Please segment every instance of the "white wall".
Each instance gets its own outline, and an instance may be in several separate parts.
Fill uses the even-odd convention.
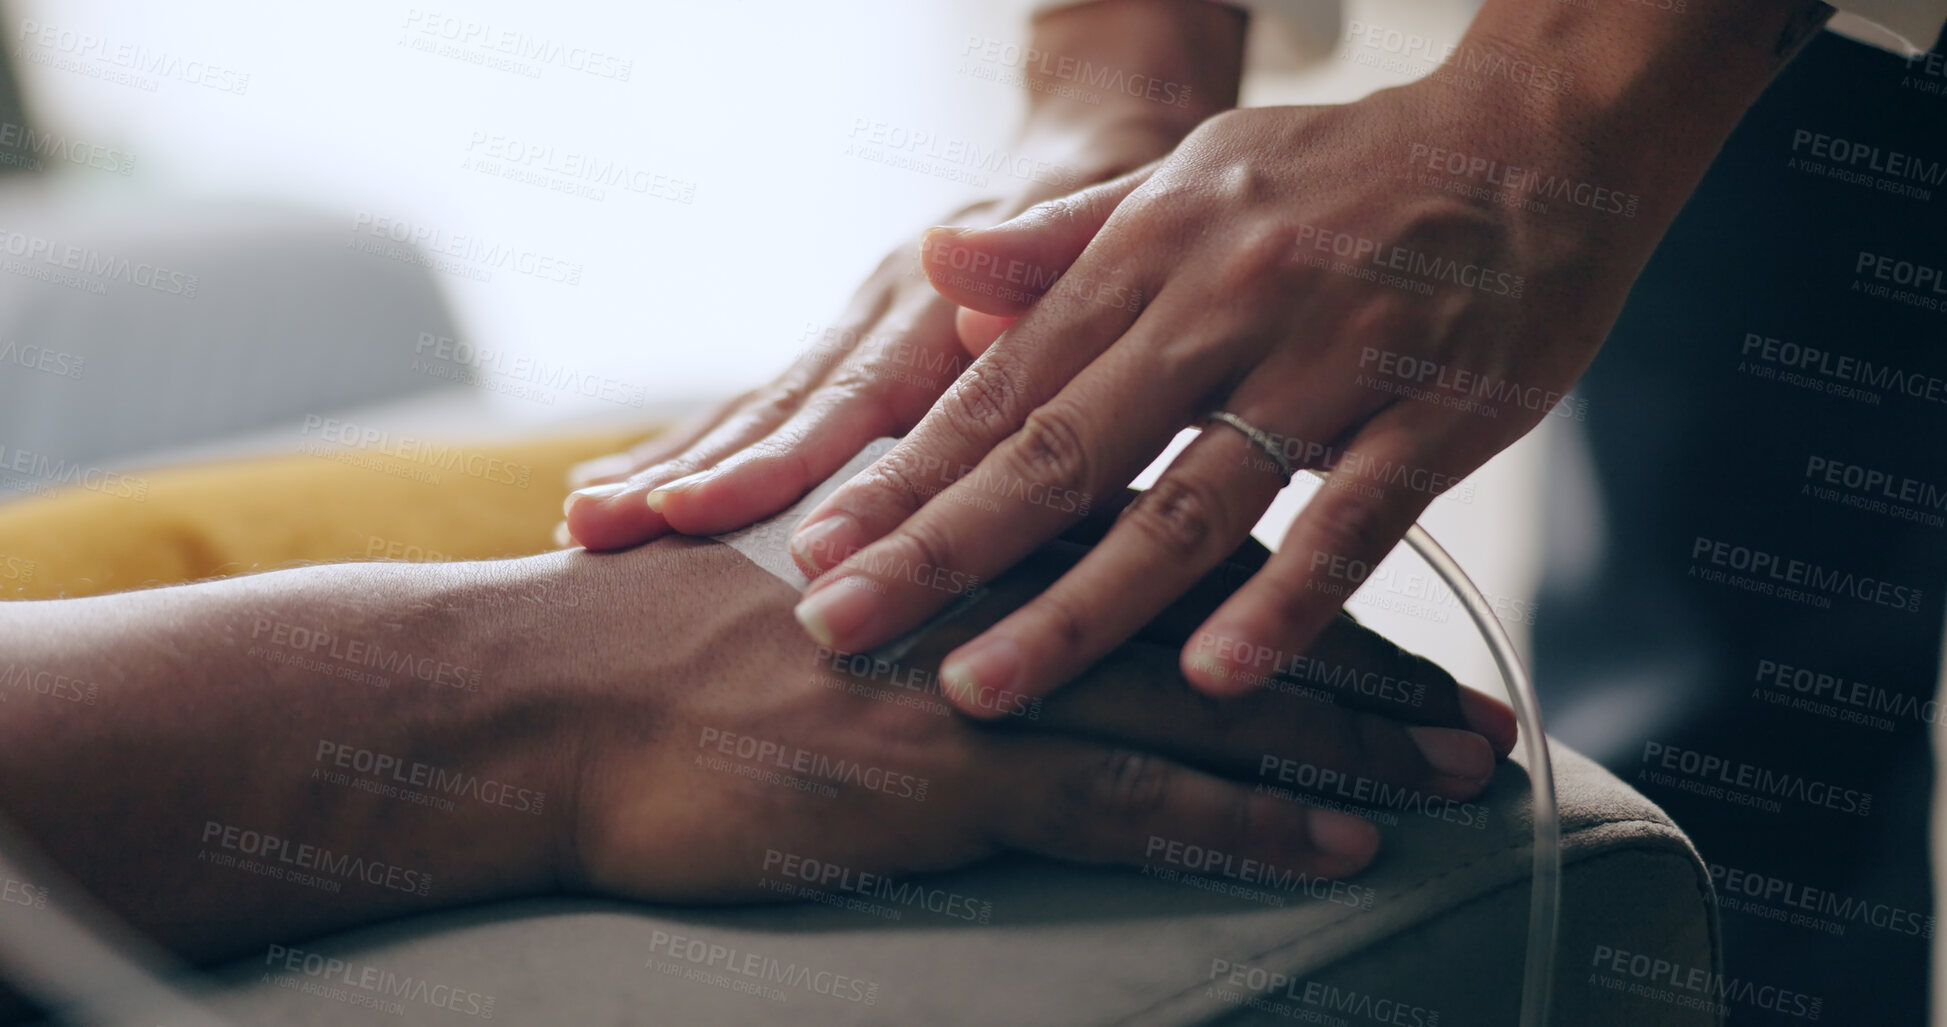
[[[490,0],[444,6],[372,0],[300,7],[240,0],[16,0],[7,43],[23,67],[37,118],[88,141],[134,153],[138,171],[128,179],[82,170],[75,177],[167,199],[189,193],[296,200],[342,217],[348,242],[363,218],[401,219],[448,240],[463,235],[580,266],[577,286],[498,269],[487,283],[454,274],[443,279],[473,342],[505,353],[543,356],[640,388],[656,407],[730,393],[771,376],[799,349],[807,325],[823,325],[880,257],[982,190],[846,155],[857,125],[870,121],[991,146],[1004,145],[1019,98],[1014,89],[961,71],[969,36],[1022,40],[1017,4],[881,0],[612,3]],[[1507,605],[1527,601],[1537,569],[1533,438],[1477,474],[1465,501],[1440,500],[1426,519],[1436,535]],[[1403,554],[1385,574],[1397,588],[1369,587],[1352,605],[1368,623],[1443,661],[1464,680],[1498,691],[1493,669],[1458,609],[1441,596],[1420,596],[1425,569]],[[611,187],[599,201],[489,176],[465,166],[495,136],[546,149],[557,166],[576,154],[694,184],[689,204]],[[1254,83],[1251,102],[1340,102],[1403,79],[1315,37],[1309,66]],[[1443,43],[1457,38],[1472,5],[1414,0],[1351,0],[1341,20],[1418,30]],[[558,47],[564,56],[528,75],[422,50],[466,29]],[[1267,515],[1259,535],[1275,541],[1304,491],[1296,488]],[[609,71],[629,61],[627,82],[565,66],[590,50]],[[1261,33],[1259,53],[1307,47]],[[454,52],[479,59],[492,49],[461,40]],[[136,85],[99,77],[120,72],[145,81]]]
[[[965,201],[970,187],[845,156],[859,118],[1001,144],[1017,99],[1010,88],[956,73],[967,30],[948,5],[880,0],[720,3],[485,2],[447,5],[361,0],[325,5],[260,4],[239,0],[19,0],[7,38],[14,52],[68,62],[68,68],[21,60],[38,120],[137,157],[133,185],[159,194],[212,193],[301,201],[343,217],[348,240],[359,217],[400,219],[447,239],[464,235],[582,267],[578,286],[500,270],[486,284],[455,274],[443,278],[476,343],[509,351],[543,353],[643,387],[653,399],[727,393],[785,365],[807,325],[834,316],[858,280],[887,250]],[[666,176],[668,183],[631,175],[649,194],[611,187],[599,201],[493,177],[465,167],[498,138],[547,152],[558,167],[577,156]],[[530,62],[538,78],[415,49],[461,31],[461,21],[563,47],[557,63]],[[132,71],[154,90],[73,71],[127,72],[105,57],[135,49],[163,72]],[[610,55],[596,64],[613,71],[630,61],[627,82],[562,66],[586,50]],[[690,182],[693,203],[657,196]],[[460,54],[494,57],[490,47],[459,43]],[[199,75],[241,93],[186,81]],[[56,29],[49,46],[34,26]]]

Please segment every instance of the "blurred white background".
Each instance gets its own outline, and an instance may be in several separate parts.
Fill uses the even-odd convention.
[[[967,73],[969,39],[1026,43],[1025,0],[657,3],[476,1],[458,5],[351,0],[321,8],[221,0],[13,0],[10,41],[40,125],[136,156],[133,178],[92,173],[110,188],[298,201],[342,216],[349,238],[359,217],[395,219],[446,240],[464,236],[582,266],[578,286],[502,271],[487,282],[441,275],[471,342],[506,353],[533,353],[602,371],[669,401],[742,390],[786,365],[810,325],[823,326],[880,257],[988,190],[846,155],[865,122],[1004,149],[1022,98],[1018,88]],[[1343,101],[1401,79],[1342,59],[1324,58],[1300,74],[1262,80],[1258,94]],[[468,164],[516,155],[557,185],[575,185],[569,162],[665,176],[644,192],[610,186],[599,199],[485,174]],[[1354,0],[1345,17],[1457,35],[1464,5]],[[506,54],[483,40],[511,37],[553,61]],[[677,183],[694,184],[692,202],[671,199]],[[135,68],[103,58],[129,51]],[[136,84],[93,76],[126,73]]]
[[[965,36],[983,31],[1021,38],[995,8],[877,0],[836,3],[639,4],[481,2],[451,7],[357,0],[322,8],[212,0],[133,5],[121,0],[30,0],[17,6],[13,49],[67,56],[36,41],[30,22],[141,48],[156,59],[208,63],[249,77],[242,95],[149,73],[155,91],[21,60],[33,111],[44,124],[136,154],[139,185],[157,194],[246,195],[307,203],[341,215],[349,239],[358,216],[398,219],[447,239],[462,235],[582,266],[578,286],[500,270],[487,282],[441,275],[471,342],[501,351],[534,353],[595,369],[646,390],[652,400],[683,400],[745,388],[787,364],[810,325],[834,316],[863,275],[888,251],[969,198],[969,186],[846,156],[860,118],[992,144],[1003,144],[1018,99],[1010,87],[956,73]],[[619,165],[666,178],[643,192],[611,186],[600,199],[492,176],[464,165],[500,154],[538,154],[528,168]],[[505,56],[463,36],[470,24],[495,40],[510,32],[537,48],[561,48],[555,61],[512,58],[538,75],[468,62]],[[627,62],[628,81],[566,66],[584,51],[605,55],[595,66],[612,74]],[[673,200],[675,183],[693,183],[693,202]],[[441,44],[468,59],[414,48]],[[571,186],[572,172],[546,177]]]
[[[639,390],[647,413],[681,409],[752,386],[781,370],[885,253],[968,201],[993,190],[847,155],[863,124],[1004,148],[1022,97],[1017,88],[968,73],[969,39],[1025,43],[1024,3],[916,3],[905,0],[640,4],[487,0],[446,7],[375,0],[301,7],[230,0],[14,0],[8,40],[37,126],[134,155],[133,176],[69,167],[60,172],[105,206],[248,198],[307,206],[339,221],[345,242],[379,241],[373,227],[401,223],[437,248],[501,247],[578,275],[572,285],[502,265],[480,280],[482,264],[462,258],[438,278],[468,343],[504,356],[535,356]],[[1521,614],[1537,573],[1534,466],[1540,431],[1430,509],[1426,522],[1505,609]],[[1465,618],[1412,557],[1401,557],[1351,605],[1365,620],[1445,662],[1463,679],[1498,692],[1493,670]],[[1310,56],[1308,65],[1254,78],[1246,102],[1341,102],[1404,79],[1331,52],[1341,27],[1323,15],[1310,38],[1255,31],[1254,61]],[[1351,0],[1339,20],[1409,27],[1440,40],[1456,40],[1473,4]],[[513,422],[568,416],[578,399],[565,391],[546,404],[506,394],[484,397]],[[576,196],[574,167],[626,167],[631,184]],[[1305,492],[1296,487],[1269,513],[1258,534],[1274,542]],[[481,171],[482,158],[505,170],[525,155],[540,184]],[[506,54],[484,41],[510,39],[525,52]]]

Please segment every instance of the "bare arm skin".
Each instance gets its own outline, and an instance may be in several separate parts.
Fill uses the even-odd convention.
[[[1460,731],[1459,689],[1437,668],[1346,622],[1320,657],[1418,682],[1425,701],[1395,713],[1266,692],[1224,705],[1195,696],[1172,670],[1188,630],[1230,586],[1223,575],[1048,705],[990,694],[999,726],[958,716],[940,697],[935,672],[942,653],[1071,566],[1076,554],[1058,546],[999,583],[964,624],[941,629],[893,673],[866,671],[802,638],[788,614],[794,592],[723,545],[675,537],[622,554],[561,553],[488,563],[334,565],[73,601],[0,604],[0,808],[81,884],[136,926],[192,960],[215,959],[391,916],[535,893],[595,893],[664,901],[762,900],[763,854],[776,848],[884,874],[945,870],[1011,847],[1089,861],[1143,863],[1146,839],[1161,834],[1332,877],[1354,873],[1372,858],[1379,839],[1370,822],[1250,791],[1264,754],[1291,755],[1460,798],[1476,795],[1514,739]],[[361,778],[405,795],[353,788]]]
[[[16,674],[56,674],[93,687],[93,703],[15,688],[0,709],[0,795],[5,807],[72,875],[165,944],[193,957],[222,955],[392,915],[559,888],[560,843],[574,815],[572,782],[578,743],[574,678],[537,675],[535,634],[570,630],[569,609],[515,597],[546,594],[545,580],[511,564],[425,565],[345,564],[90,599],[0,605],[0,649]],[[502,783],[540,798],[538,813],[464,799],[445,812],[326,782],[341,745]],[[296,860],[301,844],[400,870],[376,884],[323,870],[318,853]],[[316,873],[337,888],[301,886],[209,862],[216,853]],[[288,851],[265,853],[241,831],[286,841]]]

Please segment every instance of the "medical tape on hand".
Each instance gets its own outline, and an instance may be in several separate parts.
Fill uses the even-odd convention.
[[[888,451],[897,440],[886,436],[869,443],[836,472],[787,509],[767,519],[738,530],[714,536],[715,540],[730,546],[759,567],[771,573],[800,593],[810,584],[810,578],[799,568],[790,551],[790,538],[807,514],[838,488]],[[935,616],[905,635],[874,650],[870,655],[891,662],[901,658],[925,633],[957,616],[976,603],[986,590],[982,587],[963,593]]]

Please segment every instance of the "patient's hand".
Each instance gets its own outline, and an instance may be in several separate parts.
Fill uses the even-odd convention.
[[[767,853],[831,860],[861,872],[938,871],[1011,847],[1085,860],[1140,864],[1156,837],[1334,877],[1370,862],[1379,839],[1369,822],[1251,790],[1258,767],[1288,759],[1458,799],[1475,795],[1513,738],[1508,712],[1344,619],[1313,652],[1332,680],[1391,681],[1391,688],[1313,697],[1274,687],[1219,701],[1189,690],[1174,669],[1185,636],[1264,556],[1243,552],[1131,641],[1039,708],[1023,695],[961,697],[988,720],[957,714],[931,690],[941,655],[1057,578],[1102,526],[1100,517],[1026,560],[959,620],[935,629],[895,668],[817,650],[790,617],[795,591],[723,544],[675,536],[614,556],[575,551],[484,563],[328,565],[85,599],[0,604],[0,811],[109,908],[182,953],[209,959],[386,917],[566,888],[673,901],[756,897]],[[1457,725],[1494,724],[1491,743]]]
[[[1249,566],[1227,566],[1133,641],[1043,705],[1020,695],[975,698],[995,719],[980,723],[956,714],[938,694],[937,663],[958,642],[1027,600],[1077,559],[1084,547],[1059,543],[1043,550],[960,619],[936,628],[896,664],[821,650],[805,640],[788,614],[794,592],[726,547],[674,538],[597,564],[654,585],[653,612],[611,604],[592,636],[644,662],[605,685],[582,752],[578,827],[568,875],[585,887],[658,899],[761,898],[767,859],[812,858],[870,873],[946,870],[1010,847],[1083,861],[1142,864],[1155,836],[1326,876],[1352,875],[1372,859],[1380,839],[1372,823],[1252,789],[1266,758],[1295,760],[1462,800],[1478,794],[1513,738],[1507,709],[1478,696],[1466,700],[1509,729],[1494,742],[1452,726],[1408,726],[1394,717],[1458,726],[1460,691],[1440,669],[1343,620],[1313,654],[1334,667],[1357,667],[1396,682],[1393,697],[1364,712],[1350,693],[1319,700],[1268,688],[1236,700],[1214,701],[1189,688],[1175,669],[1184,633],[1249,574]]]

